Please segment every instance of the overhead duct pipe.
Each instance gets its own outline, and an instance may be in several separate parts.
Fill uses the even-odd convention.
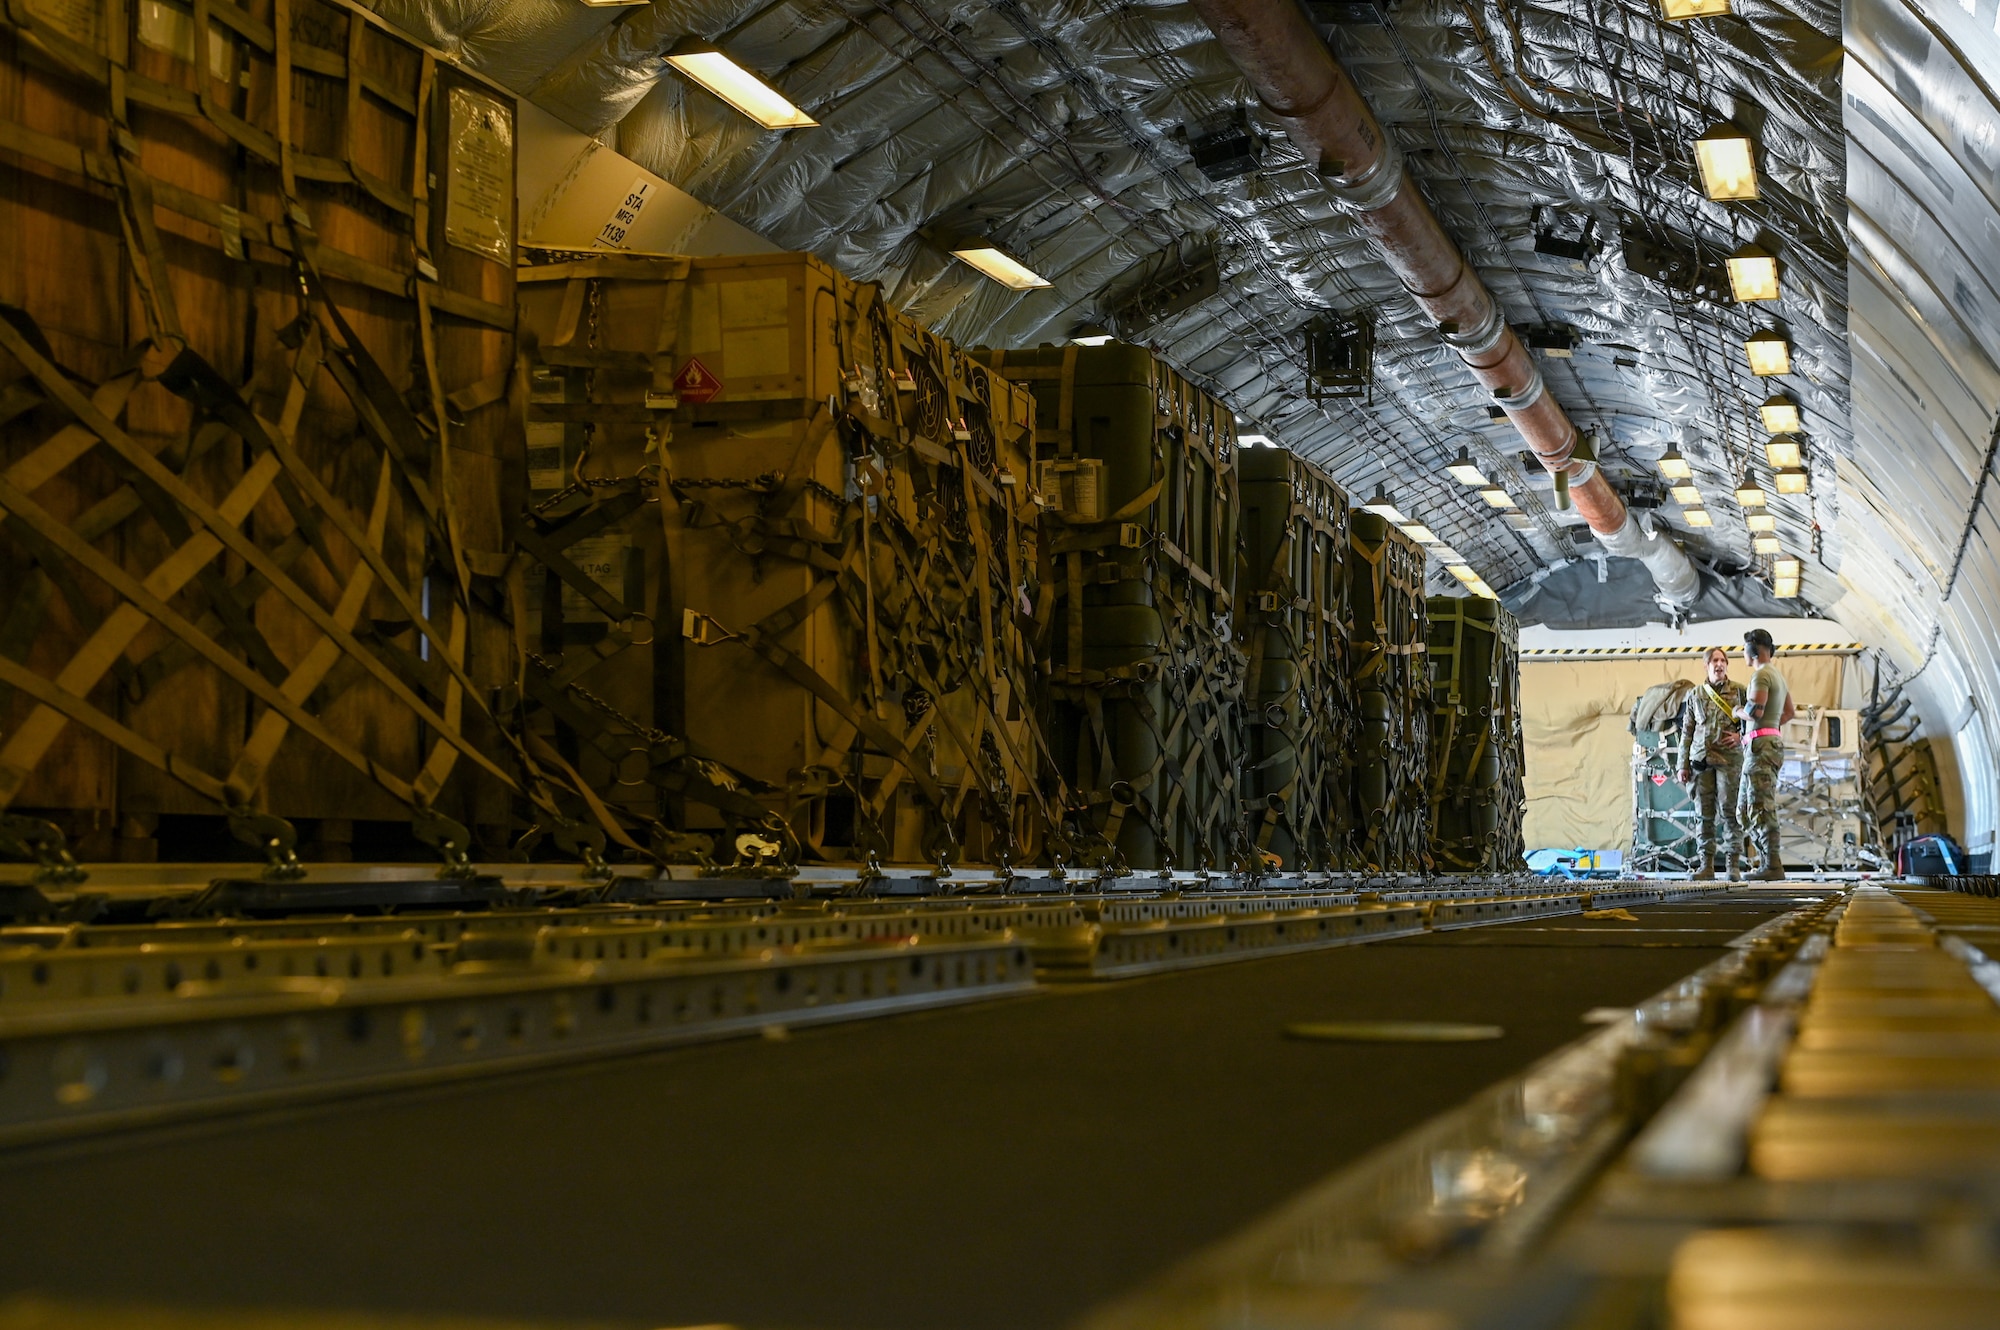
[[[1644,533],[1593,462],[1575,458],[1578,430],[1550,393],[1526,348],[1508,324],[1494,298],[1440,224],[1404,170],[1400,153],[1295,0],[1190,0],[1270,111],[1281,118],[1310,161],[1316,161],[1330,192],[1352,213],[1403,285],[1416,297],[1450,344],[1497,402],[1609,552],[1646,563],[1663,598],[1675,605],[1690,604],[1699,593],[1699,577],[1686,555],[1670,539]]]

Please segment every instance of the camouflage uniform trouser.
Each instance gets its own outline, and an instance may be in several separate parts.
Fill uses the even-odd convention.
[[[1782,738],[1770,736],[1753,740],[1746,755],[1738,797],[1737,825],[1745,832],[1757,832],[1769,837],[1774,845],[1780,832],[1776,803],[1777,782],[1784,755]]]
[[[1740,767],[1732,760],[1719,767],[1705,765],[1696,771],[1693,784],[1700,815],[1698,851],[1705,858],[1712,857],[1715,862],[1723,862],[1732,850],[1740,850],[1737,810]]]

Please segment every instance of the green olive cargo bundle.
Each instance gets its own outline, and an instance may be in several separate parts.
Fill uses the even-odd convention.
[[[1063,812],[1059,793],[1045,791],[1020,605],[1033,576],[1036,530],[1026,482],[1033,428],[1032,398],[885,306],[878,287],[847,281],[807,254],[695,259],[550,250],[519,270],[528,389],[529,509],[516,534],[529,566],[520,593],[532,726],[615,818],[645,830],[667,860],[777,867],[797,860],[1025,863]]]
[[[1003,375],[1033,387],[1037,406],[1035,487],[1046,508],[1033,604],[1036,655],[1046,672],[1050,748],[1066,784],[1076,792],[1071,852],[1082,861],[1140,868],[1233,866],[1246,858],[1239,790],[1243,654],[1233,637],[1238,512],[1235,419],[1228,409],[1139,347],[1112,344],[985,353]]]
[[[1248,638],[1244,803],[1250,837],[1268,866],[1292,869],[1343,869],[1355,866],[1350,764],[1357,725],[1350,664],[1347,571],[1349,505],[1346,493],[1317,467],[1282,448],[1251,448],[1239,455],[1245,583],[1240,621]]]
[[[1523,867],[1522,821],[1524,807],[1517,623],[1496,601],[1483,597],[1450,597],[1429,601],[1428,653],[1432,712],[1429,736],[1431,847],[1437,869],[1453,872],[1506,872]]]
[[[295,818],[328,818],[324,833],[355,818],[411,818],[416,832],[462,869],[469,823],[505,825],[520,794],[555,810],[488,707],[513,670],[503,620],[479,607],[503,549],[507,451],[520,445],[506,399],[513,361],[514,101],[336,0],[147,0],[9,0],[0,28],[0,305],[0,572],[11,592],[0,612],[0,810],[44,813],[90,839],[86,854],[150,857],[160,814],[217,814],[286,870]]]
[[[1388,873],[1430,870],[1429,804],[1426,795],[1430,709],[1426,654],[1425,550],[1378,514],[1357,510],[1351,518],[1348,574],[1352,621],[1352,662],[1359,726],[1352,791],[1360,855],[1365,868]]]

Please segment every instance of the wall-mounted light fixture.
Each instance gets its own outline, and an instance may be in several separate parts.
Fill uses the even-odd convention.
[[[1786,395],[1778,394],[1767,399],[1760,407],[1760,414],[1765,430],[1773,435],[1799,432],[1802,428],[1799,405]]]
[[[1469,565],[1462,563],[1453,563],[1448,565],[1446,570],[1461,582],[1469,585],[1481,580],[1480,575]]]
[[[1428,546],[1442,544],[1440,538],[1426,525],[1419,521],[1411,521],[1401,525],[1399,529],[1417,543]]]
[[[1751,140],[1741,128],[1727,122],[1710,127],[1694,143],[1698,167],[1707,198],[1716,201],[1748,201],[1758,199],[1758,185]]]
[[[1784,334],[1767,328],[1754,334],[1744,344],[1752,374],[1762,377],[1785,375],[1791,372],[1789,340]]]
[[[1794,467],[1778,470],[1774,476],[1774,487],[1777,493],[1791,495],[1808,493],[1810,488],[1809,473],[1802,468]]]
[[[1766,506],[1767,496],[1751,474],[1746,473],[1734,493],[1739,506],[1746,508]]]
[[[1801,447],[1798,439],[1791,436],[1774,436],[1767,441],[1765,448],[1767,461],[1774,470],[1797,467],[1801,464]]]
[[[1674,501],[1683,507],[1700,506],[1703,501],[1699,488],[1690,482],[1672,486],[1669,492]]]
[[[1731,12],[1730,0],[1662,0],[1662,16],[1669,21],[1683,21],[1693,19],[1723,16]]]
[[[818,123],[769,84],[710,43],[690,40],[676,44],[663,58],[667,64],[766,130],[814,127]]]
[[[1778,259],[1768,251],[1753,243],[1744,245],[1725,261],[1733,298],[1740,303],[1774,300],[1780,296]]]
[[[1693,473],[1691,463],[1678,451],[1677,447],[1670,446],[1666,452],[1660,457],[1658,465],[1663,476],[1670,480],[1679,481],[1691,479]]]
[[[1515,507],[1516,503],[1508,492],[1497,484],[1489,484],[1479,489],[1479,495],[1489,507],[1498,510],[1507,510]]]
[[[1069,339],[1072,344],[1085,347],[1096,347],[1106,345],[1115,340],[1115,335],[1098,324],[1086,323],[1079,326]]]
[[[1760,554],[1776,554],[1781,550],[1781,543],[1779,538],[1774,535],[1759,535],[1752,538],[1752,544],[1753,552]]]
[[[1745,520],[1747,529],[1753,533],[1770,533],[1775,531],[1777,521],[1776,516],[1768,512],[1753,512],[1746,514]]]
[[[1688,526],[1696,528],[1708,528],[1713,526],[1713,519],[1704,507],[1690,507],[1683,510],[1682,516]]]
[[[1535,523],[1532,517],[1517,509],[1507,511],[1504,515],[1504,519],[1511,528],[1524,533],[1535,529]]]
[[[1781,578],[1787,577],[1796,579],[1802,575],[1802,560],[1795,556],[1788,556],[1774,560],[1773,569],[1774,575]]]

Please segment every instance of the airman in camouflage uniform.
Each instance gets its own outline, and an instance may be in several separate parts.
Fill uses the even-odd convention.
[[[1726,851],[1729,879],[1740,880],[1742,840],[1736,815],[1742,756],[1735,710],[1743,701],[1743,690],[1729,679],[1729,652],[1717,646],[1708,653],[1706,680],[1692,691],[1683,709],[1680,730],[1683,761],[1679,780],[1695,794],[1700,814],[1699,852],[1701,861],[1691,880],[1706,881],[1715,879],[1721,846]]]
[[[1746,722],[1743,773],[1739,792],[1738,823],[1747,831],[1756,832],[1764,863],[1755,880],[1784,881],[1775,790],[1784,755],[1782,726],[1793,717],[1794,709],[1787,682],[1773,664],[1774,644],[1769,632],[1761,628],[1745,633],[1745,655],[1752,668],[1744,702],[1735,713]]]

